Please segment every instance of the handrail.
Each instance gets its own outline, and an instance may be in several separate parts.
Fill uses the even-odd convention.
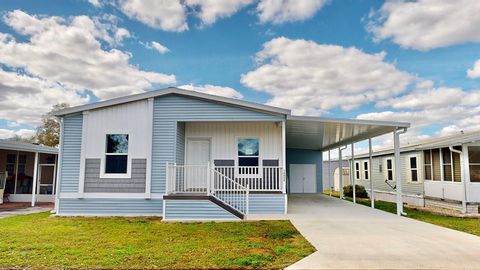
[[[243,186],[237,182],[225,175],[214,169],[210,169],[212,176],[212,184],[211,195],[222,201],[224,203],[235,209],[243,214],[248,214],[248,210],[249,190],[248,186]]]

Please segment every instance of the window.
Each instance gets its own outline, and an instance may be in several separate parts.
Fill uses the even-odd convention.
[[[409,158],[410,170],[410,178],[411,182],[418,182],[418,174],[417,161],[417,157],[415,156],[413,156]]]
[[[424,176],[425,180],[432,180],[433,168],[432,159],[432,155],[431,150],[426,150],[422,153],[424,153]]]
[[[433,181],[440,181],[441,179],[441,173],[440,154],[440,149],[432,149],[431,152],[432,161],[433,173]]]
[[[442,148],[441,150],[442,160],[442,164],[444,179],[442,180],[447,181],[453,181],[453,177],[452,170],[453,172],[452,162],[452,158],[450,150],[447,148]]]
[[[393,159],[387,159],[386,162],[386,172],[387,180],[389,181],[393,181]]]
[[[355,179],[358,180],[360,179],[360,162],[355,162]]]
[[[480,146],[470,146],[469,148],[468,146],[469,165],[470,177],[470,182],[480,182]]]
[[[106,146],[105,169],[105,174],[127,174],[128,154],[128,146],[129,134],[106,134]]]
[[[367,161],[363,161],[363,170],[364,180],[369,180],[369,162]]]
[[[258,166],[259,164],[259,140],[256,138],[242,138],[238,140],[238,165],[241,166]]]

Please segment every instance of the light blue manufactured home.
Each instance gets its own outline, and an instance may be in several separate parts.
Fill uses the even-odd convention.
[[[289,110],[243,101],[174,88],[169,88],[66,109],[55,113],[61,120],[61,139],[55,212],[59,215],[102,216],[161,216],[166,220],[236,220],[256,216],[288,213],[288,193],[313,193],[322,192],[322,151],[396,130],[400,127],[406,128],[409,124],[293,116]]]

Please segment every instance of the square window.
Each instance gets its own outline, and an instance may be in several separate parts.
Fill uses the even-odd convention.
[[[109,153],[128,153],[128,135],[126,134],[111,134],[107,135],[107,148],[106,152]]]
[[[127,155],[108,155],[107,154],[106,159],[105,173],[119,174],[123,174],[127,173],[127,161],[128,163]]]
[[[259,143],[258,139],[254,138],[243,138],[238,140],[238,156],[258,156],[259,154]]]

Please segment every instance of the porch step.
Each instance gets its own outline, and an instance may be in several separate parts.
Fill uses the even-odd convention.
[[[169,200],[182,200],[186,201],[191,200],[191,201],[206,200],[211,202],[238,218],[242,219],[246,218],[244,214],[240,212],[213,196],[205,194],[172,194],[168,195],[164,195],[163,199],[168,201]]]

